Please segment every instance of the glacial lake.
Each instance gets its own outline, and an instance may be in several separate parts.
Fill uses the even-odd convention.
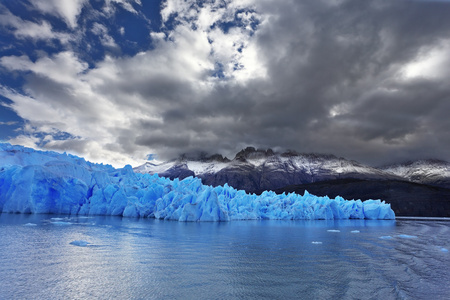
[[[0,214],[0,299],[252,299],[450,299],[450,221],[409,220],[381,221],[355,220],[333,221],[237,221],[218,223],[183,223],[150,219],[137,219],[114,217],[73,217],[69,216]]]

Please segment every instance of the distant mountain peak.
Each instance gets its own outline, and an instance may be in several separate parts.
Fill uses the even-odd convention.
[[[450,165],[450,162],[438,159],[420,159],[416,160],[410,160],[399,163],[385,165],[379,168],[382,169],[390,169],[396,167],[416,167],[429,165],[430,166],[446,166]]]
[[[260,149],[256,149],[253,147],[247,147],[236,154],[234,160],[245,161],[248,159],[266,158],[275,155],[275,152],[271,149],[270,148],[266,150]]]
[[[419,159],[421,160],[410,161],[406,163],[403,164],[405,165],[449,165],[450,163],[446,161],[437,159]]]
[[[195,152],[193,153],[187,153],[180,155],[178,159],[176,159],[180,162],[187,161],[211,162],[230,162],[230,160],[226,157],[220,154],[213,154],[211,155],[206,152]]]
[[[282,157],[292,157],[299,156],[299,153],[294,150],[291,150],[289,149],[279,155]]]
[[[403,163],[390,165],[379,168],[382,170],[401,177],[405,179],[413,182],[448,188],[450,185],[450,164],[449,162],[437,159],[419,159],[421,160],[408,161]]]

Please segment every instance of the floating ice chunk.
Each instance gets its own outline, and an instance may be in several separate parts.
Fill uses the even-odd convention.
[[[390,204],[386,204],[384,201],[378,200],[367,200],[363,202],[363,207],[364,215],[366,219],[395,219],[395,215],[391,208]]]
[[[64,220],[64,218],[54,217],[55,218],[51,218],[51,220],[56,221],[60,221]]]
[[[441,252],[446,252],[450,251],[446,248],[441,248],[441,250],[440,248]]]
[[[322,244],[322,242],[318,241],[312,241],[312,244]]]
[[[417,236],[404,234],[400,234],[399,236],[398,234],[398,237],[406,239],[413,239],[417,238]]]
[[[32,227],[33,226],[37,226],[37,224],[33,223],[27,223],[25,224],[24,225],[24,226],[28,226]]]
[[[379,239],[388,240],[393,239],[393,237],[391,236],[382,236],[378,238],[381,238]]]
[[[70,243],[70,244],[81,247],[85,247],[89,245],[90,244],[91,244],[90,242],[83,240],[75,240],[71,242]]]
[[[352,230],[351,233],[360,233],[360,231],[358,230]]]
[[[331,230],[327,230],[327,232],[331,232],[338,233],[340,232],[340,230],[330,229]]]
[[[51,224],[59,226],[65,226],[70,225],[73,223],[61,221],[54,221],[56,222],[51,222]]]

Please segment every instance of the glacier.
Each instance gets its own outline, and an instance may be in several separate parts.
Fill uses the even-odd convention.
[[[305,191],[303,195],[297,194],[277,194],[271,191],[265,191],[261,195],[249,194],[242,190],[237,190],[227,185],[214,187],[203,185],[200,179],[192,177],[172,180],[155,175],[135,173],[130,165],[117,169],[109,165],[91,163],[83,158],[68,154],[49,151],[40,151],[20,146],[0,143],[0,213],[38,213],[84,215],[111,215],[129,217],[149,217],[158,219],[184,221],[222,221],[260,219],[294,220],[299,219],[396,219],[390,204],[380,200],[346,200],[341,197],[332,198],[315,196]]]

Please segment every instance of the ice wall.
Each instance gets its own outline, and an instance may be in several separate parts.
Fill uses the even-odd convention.
[[[368,200],[363,202],[359,200],[347,201],[340,197],[332,198],[311,195],[307,191],[302,195],[292,193],[279,195],[268,191],[260,195],[248,194],[244,191],[235,189],[226,185],[213,188],[202,184],[200,179],[190,177],[183,180],[171,180],[154,175],[134,173],[130,165],[120,170],[108,165],[93,164],[73,155],[38,151],[20,146],[13,146],[9,144],[0,144],[0,212],[19,213],[43,213],[93,215],[116,215],[130,217],[153,217],[159,219],[186,221],[221,221],[255,219],[344,219],[352,218],[359,219],[394,219],[395,215],[389,204],[379,200]]]

